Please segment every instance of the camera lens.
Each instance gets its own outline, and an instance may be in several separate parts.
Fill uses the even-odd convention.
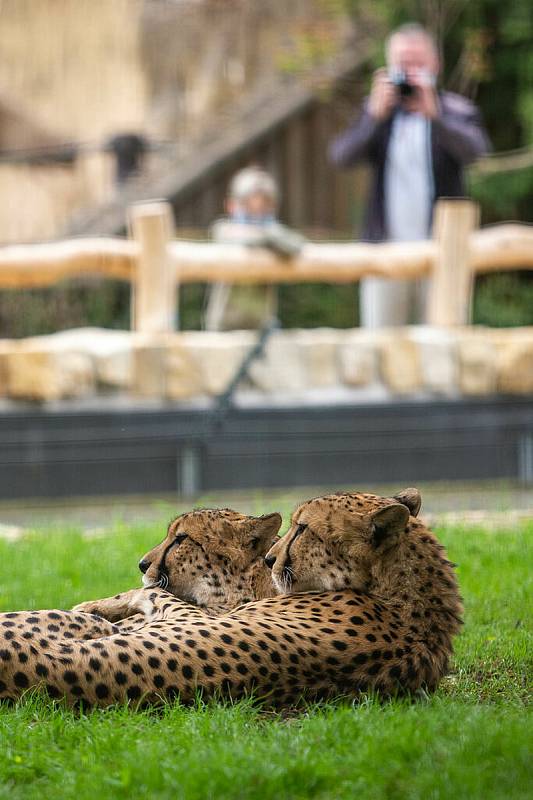
[[[398,93],[401,98],[407,98],[412,96],[416,90],[414,86],[409,83],[406,73],[402,70],[394,69],[389,72],[389,79],[397,89]]]
[[[398,89],[399,93],[402,98],[407,98],[412,96],[415,92],[415,87],[406,81],[402,81],[402,82],[398,84]]]

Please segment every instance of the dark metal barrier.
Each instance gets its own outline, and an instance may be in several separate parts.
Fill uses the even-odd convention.
[[[533,482],[533,405],[529,399],[489,399],[428,402],[382,402],[369,405],[243,409],[228,407],[222,428],[213,424],[213,410],[185,409],[179,407],[100,409],[17,410],[0,412],[0,498],[10,498],[168,492],[191,495],[207,490],[262,487],[355,485],[375,482],[414,483],[418,481],[512,478]]]

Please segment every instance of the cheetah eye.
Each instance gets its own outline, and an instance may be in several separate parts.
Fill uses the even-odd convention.
[[[299,523],[297,526],[297,532],[296,530],[297,535],[298,535],[302,534],[307,528],[309,526],[305,523]]]
[[[189,536],[186,534],[178,534],[175,539],[172,543],[172,546],[179,545]]]

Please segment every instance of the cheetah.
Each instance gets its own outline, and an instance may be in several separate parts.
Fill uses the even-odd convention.
[[[306,609],[321,638],[330,640],[327,654],[321,647],[328,676],[342,689],[342,675],[348,676],[348,690],[370,688],[385,695],[421,689],[434,690],[447,670],[452,650],[452,639],[462,625],[463,607],[452,563],[447,558],[444,548],[418,517],[422,497],[417,489],[409,488],[388,499],[364,493],[336,493],[306,501],[294,511],[289,532],[271,548],[265,559],[279,593],[291,593],[292,609]]]
[[[293,704],[303,697],[311,699],[376,691],[384,695],[435,689],[448,666],[453,636],[460,629],[462,606],[452,566],[434,535],[416,518],[421,503],[418,490],[410,489],[390,498],[358,493],[340,493],[312,499],[296,507],[288,533],[273,545],[265,559],[280,595],[246,604],[215,617],[156,586],[139,589],[129,597],[129,611],[145,613],[151,620],[137,630],[86,641],[34,642],[16,628],[9,628],[13,636],[0,639],[0,698],[18,698],[27,688],[41,686],[53,697],[65,698],[71,704],[106,706],[127,701],[139,705],[175,698],[189,703],[200,689],[205,696],[241,697],[250,693],[269,705]],[[190,535],[190,520],[183,516],[172,531],[176,547],[181,547]]]
[[[169,524],[165,539],[141,558],[139,568],[143,576],[143,585],[147,588],[159,587],[213,615],[223,613],[253,600],[276,595],[270,571],[264,562],[264,557],[277,538],[282,522],[281,516],[276,513],[255,517],[244,515],[230,509],[198,509],[175,518]],[[138,590],[131,590],[112,597],[80,603],[74,607],[73,612],[95,615],[117,624],[123,633],[131,630],[146,621],[144,615],[133,613],[130,602]],[[177,529],[185,526],[189,535],[177,534]]]
[[[229,509],[199,509],[186,515],[190,535],[180,548],[176,547],[175,530],[181,517],[171,520],[164,540],[142,557],[139,563],[145,586],[163,586],[170,592],[204,608],[206,612],[212,614],[231,609],[252,599],[275,595],[276,591],[272,583],[270,571],[265,564],[264,556],[277,537],[281,522],[280,514],[272,514],[257,518],[244,515]],[[0,631],[4,630],[4,638],[8,641],[14,637],[14,629],[22,631],[23,639],[36,641],[42,646],[43,642],[76,639],[94,639],[135,630],[145,624],[146,618],[143,613],[135,614],[128,610],[128,602],[136,589],[110,598],[78,604],[72,611],[52,610],[0,613]],[[21,652],[19,658],[22,664],[26,662],[25,654]]]

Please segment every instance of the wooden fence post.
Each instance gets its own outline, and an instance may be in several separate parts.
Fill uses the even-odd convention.
[[[173,235],[173,216],[170,204],[163,201],[132,205],[129,210],[129,221],[130,231],[139,248],[134,284],[132,309],[133,321],[132,326],[133,330],[144,333],[167,333],[175,330],[177,290],[173,265],[168,252],[168,245]]]
[[[479,209],[477,204],[470,200],[461,198],[439,200],[436,205],[434,219],[434,239],[436,246],[436,252],[428,299],[428,321],[429,325],[447,326],[468,324],[470,318],[473,282],[473,272],[471,266],[470,237],[479,222]]]

